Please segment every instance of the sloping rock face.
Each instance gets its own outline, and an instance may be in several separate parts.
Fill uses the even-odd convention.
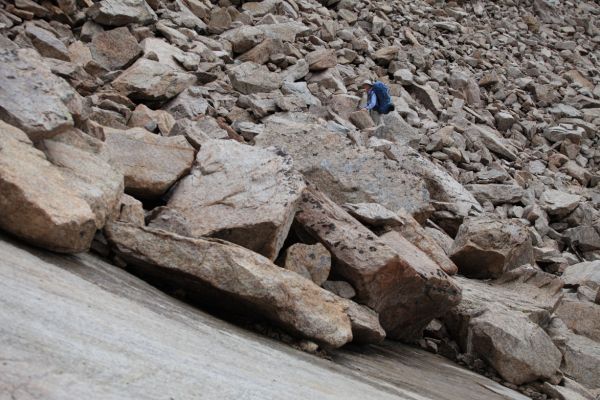
[[[431,319],[441,315],[461,300],[461,289],[434,263],[422,252],[401,237],[395,238],[394,247],[388,245],[359,223],[340,207],[317,190],[313,188],[305,190],[295,219],[300,226],[329,250],[334,258],[333,271],[351,283],[358,295],[355,300],[370,307],[379,313],[380,321],[388,336],[397,339],[411,339],[417,337]]]
[[[0,210],[0,228],[44,248],[67,253],[84,251],[88,250],[96,230],[96,217],[87,202],[78,195],[64,175],[48,161],[42,152],[34,148],[31,142],[24,132],[0,121]]]
[[[230,241],[255,251],[272,260],[276,258],[286,238],[296,210],[296,205],[305,186],[303,179],[293,169],[291,158],[275,149],[260,149],[230,141],[216,141],[204,142],[196,158],[196,165],[190,174],[179,183],[166,207],[177,211],[185,217],[192,236],[210,236]]]
[[[522,265],[534,263],[533,248],[530,236],[523,224],[517,221],[501,221],[491,218],[482,217],[467,219],[460,229],[452,248],[450,257],[457,265],[461,273],[468,277],[484,279],[500,277],[505,271]]]
[[[320,125],[303,121],[294,124],[281,119],[273,119],[268,122],[266,131],[256,138],[256,145],[261,147],[276,146],[281,148],[293,157],[297,169],[312,183],[316,184],[337,204],[368,202],[378,203],[393,211],[403,208],[417,218],[421,220],[429,214],[429,194],[422,181],[415,176],[405,172],[394,162],[386,159],[372,150],[356,148],[350,145],[349,141],[336,134],[327,131]]]
[[[4,345],[0,347],[0,387],[6,388],[13,396],[49,400],[61,400],[75,396],[95,400],[184,396],[195,391],[211,398],[241,398],[251,392],[255,398],[279,398],[283,392],[288,400],[303,400],[308,398],[361,400],[365,397],[382,400],[398,399],[399,394],[429,400],[436,400],[443,396],[464,400],[526,400],[525,396],[424,351],[396,343],[387,343],[372,349],[369,355],[342,348],[335,354],[333,362],[297,351],[282,343],[247,331],[185,304],[159,291],[138,278],[92,254],[65,256],[37,250],[1,235],[0,243],[0,332]],[[419,385],[425,377],[429,383],[425,393]],[[31,384],[31,374],[38,376],[35,386]],[[131,381],[132,374],[138,377],[135,385]]]
[[[35,55],[25,50],[14,50],[0,49],[0,118],[5,121],[25,131],[33,141],[51,137],[73,126],[73,118],[67,105],[77,95],[68,83],[51,73],[50,69],[42,65]]]
[[[352,327],[350,317],[346,314],[347,300],[338,297],[320,288],[310,281],[294,273],[273,265],[268,259],[243,248],[223,241],[187,238],[161,231],[116,222],[109,224],[105,230],[108,240],[123,259],[140,269],[140,273],[175,283],[189,291],[191,295],[207,298],[215,296],[222,305],[228,302],[252,310],[298,334],[337,348],[352,340]]]
[[[109,128],[105,128],[104,133],[106,140],[103,152],[110,163],[122,172],[125,178],[125,189],[128,193],[145,198],[157,197],[163,194],[181,177],[191,170],[194,159],[194,149],[182,136],[164,137],[153,134],[141,128],[134,128],[123,131]]]

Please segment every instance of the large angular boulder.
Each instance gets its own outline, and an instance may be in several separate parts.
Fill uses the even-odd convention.
[[[162,101],[171,99],[196,82],[196,77],[192,74],[180,71],[168,66],[152,60],[142,58],[137,61],[114,80],[112,83],[113,88],[125,95],[137,100],[144,101]]]
[[[136,60],[142,51],[135,38],[126,27],[122,27],[111,30],[100,32],[94,35],[89,46],[91,56],[94,62],[109,72],[115,70],[122,69],[127,67]]]
[[[585,262],[572,265],[566,268],[561,278],[562,278],[566,285],[575,288],[575,289],[584,288],[589,290],[591,294],[590,296],[596,304],[600,304],[600,261],[593,261],[589,262]]]
[[[265,131],[255,138],[256,145],[261,147],[276,146],[283,149],[293,157],[297,169],[304,175],[307,180],[317,185],[330,198],[338,204],[351,203],[378,203],[393,211],[404,209],[420,221],[424,221],[431,211],[429,194],[422,180],[403,169],[399,163],[389,160],[382,154],[363,147],[353,146],[349,140],[336,133],[328,132],[325,127],[301,114],[277,114],[266,119]]]
[[[68,50],[64,43],[57,38],[54,34],[33,24],[27,24],[25,30],[26,35],[31,41],[34,46],[43,57],[55,58],[64,61],[70,61],[70,58]]]
[[[355,204],[345,203],[343,208],[365,225],[380,229],[390,229],[398,232],[406,239],[421,250],[430,258],[437,263],[442,270],[450,275],[456,274],[458,270],[457,266],[449,258],[445,252],[418,222],[404,210],[400,210],[395,213],[376,203],[361,203]]]
[[[555,344],[563,354],[563,362],[561,366],[561,372],[570,377],[589,389],[600,389],[600,382],[597,377],[600,376],[600,347],[597,342],[587,337],[576,334],[569,329],[560,318],[553,318],[547,329],[548,332]]]
[[[566,216],[578,207],[582,199],[581,196],[568,193],[552,189],[548,189],[543,192],[540,198],[540,202],[543,209],[551,216],[558,218],[562,218]]]
[[[390,338],[409,340],[420,335],[423,328],[433,319],[441,315],[461,300],[461,289],[421,251],[400,236],[396,238],[393,248],[377,237],[326,196],[314,188],[304,191],[295,220],[302,230],[322,243],[331,253],[334,260],[333,271],[346,280],[356,289],[358,302],[366,305],[379,313],[381,324]]]
[[[486,311],[481,315],[472,319],[469,324],[469,328],[471,351],[485,359],[505,380],[518,385],[541,379],[548,379],[553,377],[558,371],[561,361],[561,354],[545,331],[525,317],[494,311]]]
[[[481,204],[487,201],[495,205],[500,205],[508,203],[514,204],[521,201],[525,192],[523,188],[515,184],[472,184],[464,186]]]
[[[499,277],[506,271],[528,264],[534,264],[534,258],[532,240],[526,227],[522,222],[515,220],[500,220],[495,218],[482,216],[478,217],[467,218],[460,228],[450,253],[450,257],[458,267],[460,273],[468,277],[482,279]]]
[[[113,167],[98,154],[91,152],[84,146],[80,146],[66,139],[58,140],[53,139],[45,140],[43,147],[48,160],[62,173],[68,186],[81,198],[87,202],[95,216],[96,227],[100,229],[104,226],[107,220],[116,208],[123,193],[124,186],[123,174]]]
[[[147,4],[145,0],[101,0],[87,10],[87,15],[98,24],[110,26],[122,26],[134,23],[145,25],[157,21],[157,17],[151,7]]]
[[[232,242],[257,252],[272,260],[276,258],[286,238],[296,210],[296,205],[305,186],[302,177],[293,171],[292,158],[275,149],[263,149],[249,146],[232,141],[211,140],[203,143],[196,159],[196,164],[191,174],[182,180],[173,193],[167,205],[169,209],[176,210],[186,218],[192,237],[211,236]]]
[[[105,141],[104,154],[111,164],[123,173],[125,180],[125,190],[130,194],[144,198],[158,197],[165,193],[174,183],[191,169],[194,159],[194,149],[183,136],[165,137],[153,134],[141,128],[133,128],[124,131],[110,128],[104,128]]]
[[[390,144],[385,146],[381,149],[387,157],[397,162],[398,167],[405,171],[414,174],[420,178],[425,184],[432,200],[434,200],[434,206],[437,211],[446,211],[452,213],[456,218],[459,225],[466,216],[480,213],[482,209],[480,204],[470,192],[447,172],[424,157],[420,153],[409,146],[396,144]]]
[[[490,282],[483,282],[459,277],[455,278],[462,289],[463,296],[460,304],[441,317],[451,336],[459,345],[463,351],[485,360],[506,380],[515,384],[520,384],[553,377],[560,367],[561,354],[543,328],[549,324],[553,311],[560,300],[562,283],[559,278],[530,266],[526,266],[512,271],[498,280]]]
[[[267,67],[251,62],[245,62],[230,70],[228,74],[229,78],[234,89],[244,94],[249,94],[266,92],[270,92],[279,88],[282,83],[282,79],[280,75],[269,71]]]
[[[0,50],[0,119],[5,121],[25,131],[30,138],[35,141],[50,137],[65,130],[74,124],[69,105],[78,95],[67,82],[53,74],[48,67],[44,66],[30,50]]]
[[[314,71],[318,71],[327,69],[335,67],[337,64],[337,57],[335,51],[330,49],[320,49],[309,53],[305,57],[305,58],[309,66],[309,70]]]
[[[577,294],[573,293],[565,296],[559,304],[556,310],[556,314],[566,325],[570,330],[579,335],[585,336],[600,343],[600,304],[584,300],[579,300]]]
[[[34,148],[30,140],[24,132],[1,121],[0,122],[0,211],[0,228],[35,245],[55,251],[69,253],[80,252],[88,250],[96,230],[96,217],[87,202],[76,193],[61,172],[50,163],[42,152]]]
[[[269,319],[294,333],[333,347],[339,347],[353,339],[353,322],[363,338],[368,337],[365,331],[377,332],[381,328],[374,324],[374,314],[338,297],[296,274],[276,266],[263,256],[233,244],[214,239],[193,239],[165,232],[123,223],[116,222],[108,225],[105,230],[108,241],[120,257],[130,264],[133,271],[156,281],[168,282],[185,290],[190,297],[217,304],[222,308],[234,308],[238,311],[247,310]],[[369,324],[376,329],[368,329]]]

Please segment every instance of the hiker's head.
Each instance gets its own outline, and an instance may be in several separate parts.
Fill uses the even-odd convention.
[[[363,90],[367,91],[370,90],[373,84],[372,81],[368,80],[366,80],[362,82],[362,86]]]

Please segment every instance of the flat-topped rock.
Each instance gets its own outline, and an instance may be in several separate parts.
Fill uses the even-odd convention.
[[[186,218],[192,236],[210,236],[230,241],[255,251],[274,261],[286,238],[296,210],[296,205],[305,186],[302,176],[294,172],[291,158],[278,150],[253,147],[231,141],[212,140],[203,143],[196,158],[196,165],[189,176],[183,179],[174,191],[167,205],[168,208],[176,210]]]

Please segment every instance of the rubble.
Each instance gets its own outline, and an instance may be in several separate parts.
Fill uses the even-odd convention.
[[[566,383],[569,376],[591,391],[597,390],[600,292],[597,273],[600,256],[600,136],[600,77],[598,73],[600,8],[594,0],[466,2],[340,0],[267,0],[247,2],[213,2],[202,0],[67,0],[53,1],[0,1],[0,228],[39,247],[65,253],[84,252],[91,247],[115,263],[149,273],[148,258],[157,270],[187,270],[194,264],[181,248],[193,249],[207,274],[201,277],[218,288],[215,302],[233,298],[292,333],[336,348],[348,342],[379,342],[385,337],[412,342],[483,371],[492,368],[507,385],[531,385],[521,391],[537,398],[582,393]],[[368,99],[360,84],[367,79],[386,83],[395,109],[384,116],[363,109]],[[236,267],[225,276],[219,264],[243,259],[264,268],[260,282],[249,296],[241,295],[247,271]],[[274,311],[266,294],[277,280],[280,308]],[[167,273],[177,291],[186,285]],[[302,348],[314,350],[316,344],[307,341]]]

